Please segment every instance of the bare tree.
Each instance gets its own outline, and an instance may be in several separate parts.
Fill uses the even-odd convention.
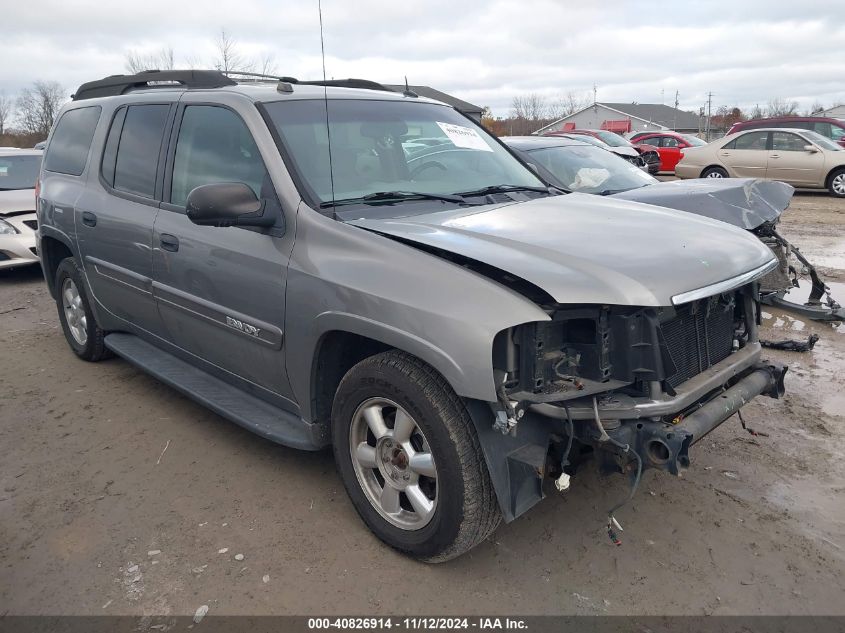
[[[816,100],[810,107],[807,112],[808,116],[814,115],[818,115],[824,111],[824,105],[820,101]]]
[[[125,54],[124,63],[126,70],[131,74],[142,72],[148,70],[172,70],[175,66],[174,53],[172,47],[164,47],[152,53],[144,54],[131,50]]]
[[[275,56],[272,52],[266,52],[258,59],[258,73],[266,75],[275,75],[278,73],[278,69]]]
[[[222,28],[215,42],[217,53],[214,65],[217,69],[224,72],[243,71],[247,72],[253,70],[255,66],[253,62],[246,58],[239,48],[237,41]]]
[[[769,100],[766,109],[766,116],[771,117],[797,114],[798,112],[799,105],[797,101],[790,101],[788,102],[778,97],[776,97]]]
[[[0,135],[3,135],[7,130],[7,125],[11,117],[12,113],[13,102],[11,98],[6,95],[5,92],[0,92]]]
[[[531,93],[526,95],[518,95],[513,98],[511,108],[511,116],[516,119],[521,119],[535,122],[545,120],[548,107],[545,97],[535,93]]]
[[[592,93],[580,93],[570,90],[560,98],[552,102],[548,107],[548,117],[556,120],[570,115],[588,106],[592,103]]]
[[[20,126],[24,132],[39,135],[46,137],[52,127],[57,113],[66,99],[63,86],[55,81],[35,81],[32,86],[21,91],[17,101],[17,113]]]

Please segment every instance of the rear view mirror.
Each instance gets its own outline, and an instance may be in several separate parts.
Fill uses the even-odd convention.
[[[234,226],[255,226],[268,227],[274,225],[276,220],[272,213],[265,213],[265,206],[256,196],[252,189],[245,183],[216,183],[199,186],[192,190],[188,196],[186,204],[187,217],[196,225],[221,227]]]
[[[812,153],[816,153],[818,150],[815,146],[811,144],[808,144],[804,146],[804,150]]]

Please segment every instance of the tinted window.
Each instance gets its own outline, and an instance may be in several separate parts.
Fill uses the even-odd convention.
[[[773,132],[772,139],[772,150],[777,151],[804,151],[804,147],[809,144],[806,140],[795,134],[787,132]]]
[[[155,189],[155,179],[164,128],[170,105],[131,105],[127,111],[120,136],[115,164],[114,185],[115,189],[148,197],[153,197]]]
[[[184,207],[189,193],[198,186],[218,182],[241,182],[251,186],[257,197],[261,197],[262,187],[267,172],[257,147],[247,127],[237,115],[226,108],[211,106],[190,106],[185,109],[179,132],[174,162],[170,201],[174,204]]]
[[[118,146],[123,124],[127,111],[127,107],[120,107],[114,116],[104,148],[101,169],[102,176],[110,186],[114,185],[115,166]]]
[[[36,154],[30,155],[6,155],[0,154],[0,191],[30,189],[34,188],[41,163],[41,156]]]
[[[830,122],[817,122],[812,123],[810,129],[826,137],[830,138],[832,137],[831,126]]]
[[[96,106],[75,109],[66,111],[58,122],[52,136],[44,164],[45,170],[79,176],[84,170],[94,132],[99,119],[101,108]]]
[[[767,140],[768,132],[751,132],[741,136],[727,144],[723,149],[752,150],[765,150]]]

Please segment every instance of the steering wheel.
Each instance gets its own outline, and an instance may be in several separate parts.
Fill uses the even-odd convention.
[[[428,169],[433,168],[437,168],[444,172],[447,171],[447,167],[441,163],[437,161],[431,160],[423,163],[417,167],[410,171],[409,176],[411,180],[415,179],[420,173]]]

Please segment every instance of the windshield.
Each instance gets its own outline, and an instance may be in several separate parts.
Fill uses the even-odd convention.
[[[33,189],[39,173],[41,159],[41,155],[8,155],[0,154],[0,190],[14,190]]]
[[[632,144],[625,138],[615,133],[605,130],[601,130],[597,132],[600,139],[612,147],[630,147]]]
[[[615,193],[653,184],[658,181],[637,167],[607,150],[592,146],[579,145],[577,146],[563,146],[532,150],[528,152],[532,160],[537,162],[554,175],[564,187],[571,190],[594,194],[601,193]]]
[[[500,186],[545,188],[545,184],[498,143],[482,128],[449,107],[421,102],[338,99],[325,101],[304,100],[268,103],[266,107],[302,184],[322,207],[330,206],[334,203],[389,204],[419,204],[421,197],[409,193],[445,196]],[[385,196],[385,192],[396,192],[403,195]]]
[[[700,138],[693,135],[684,134],[680,136],[682,136],[690,145],[695,146],[703,146],[707,145],[707,142]]]
[[[823,149],[833,151],[839,151],[843,149],[841,146],[828,138],[814,131],[802,131],[805,137]]]

